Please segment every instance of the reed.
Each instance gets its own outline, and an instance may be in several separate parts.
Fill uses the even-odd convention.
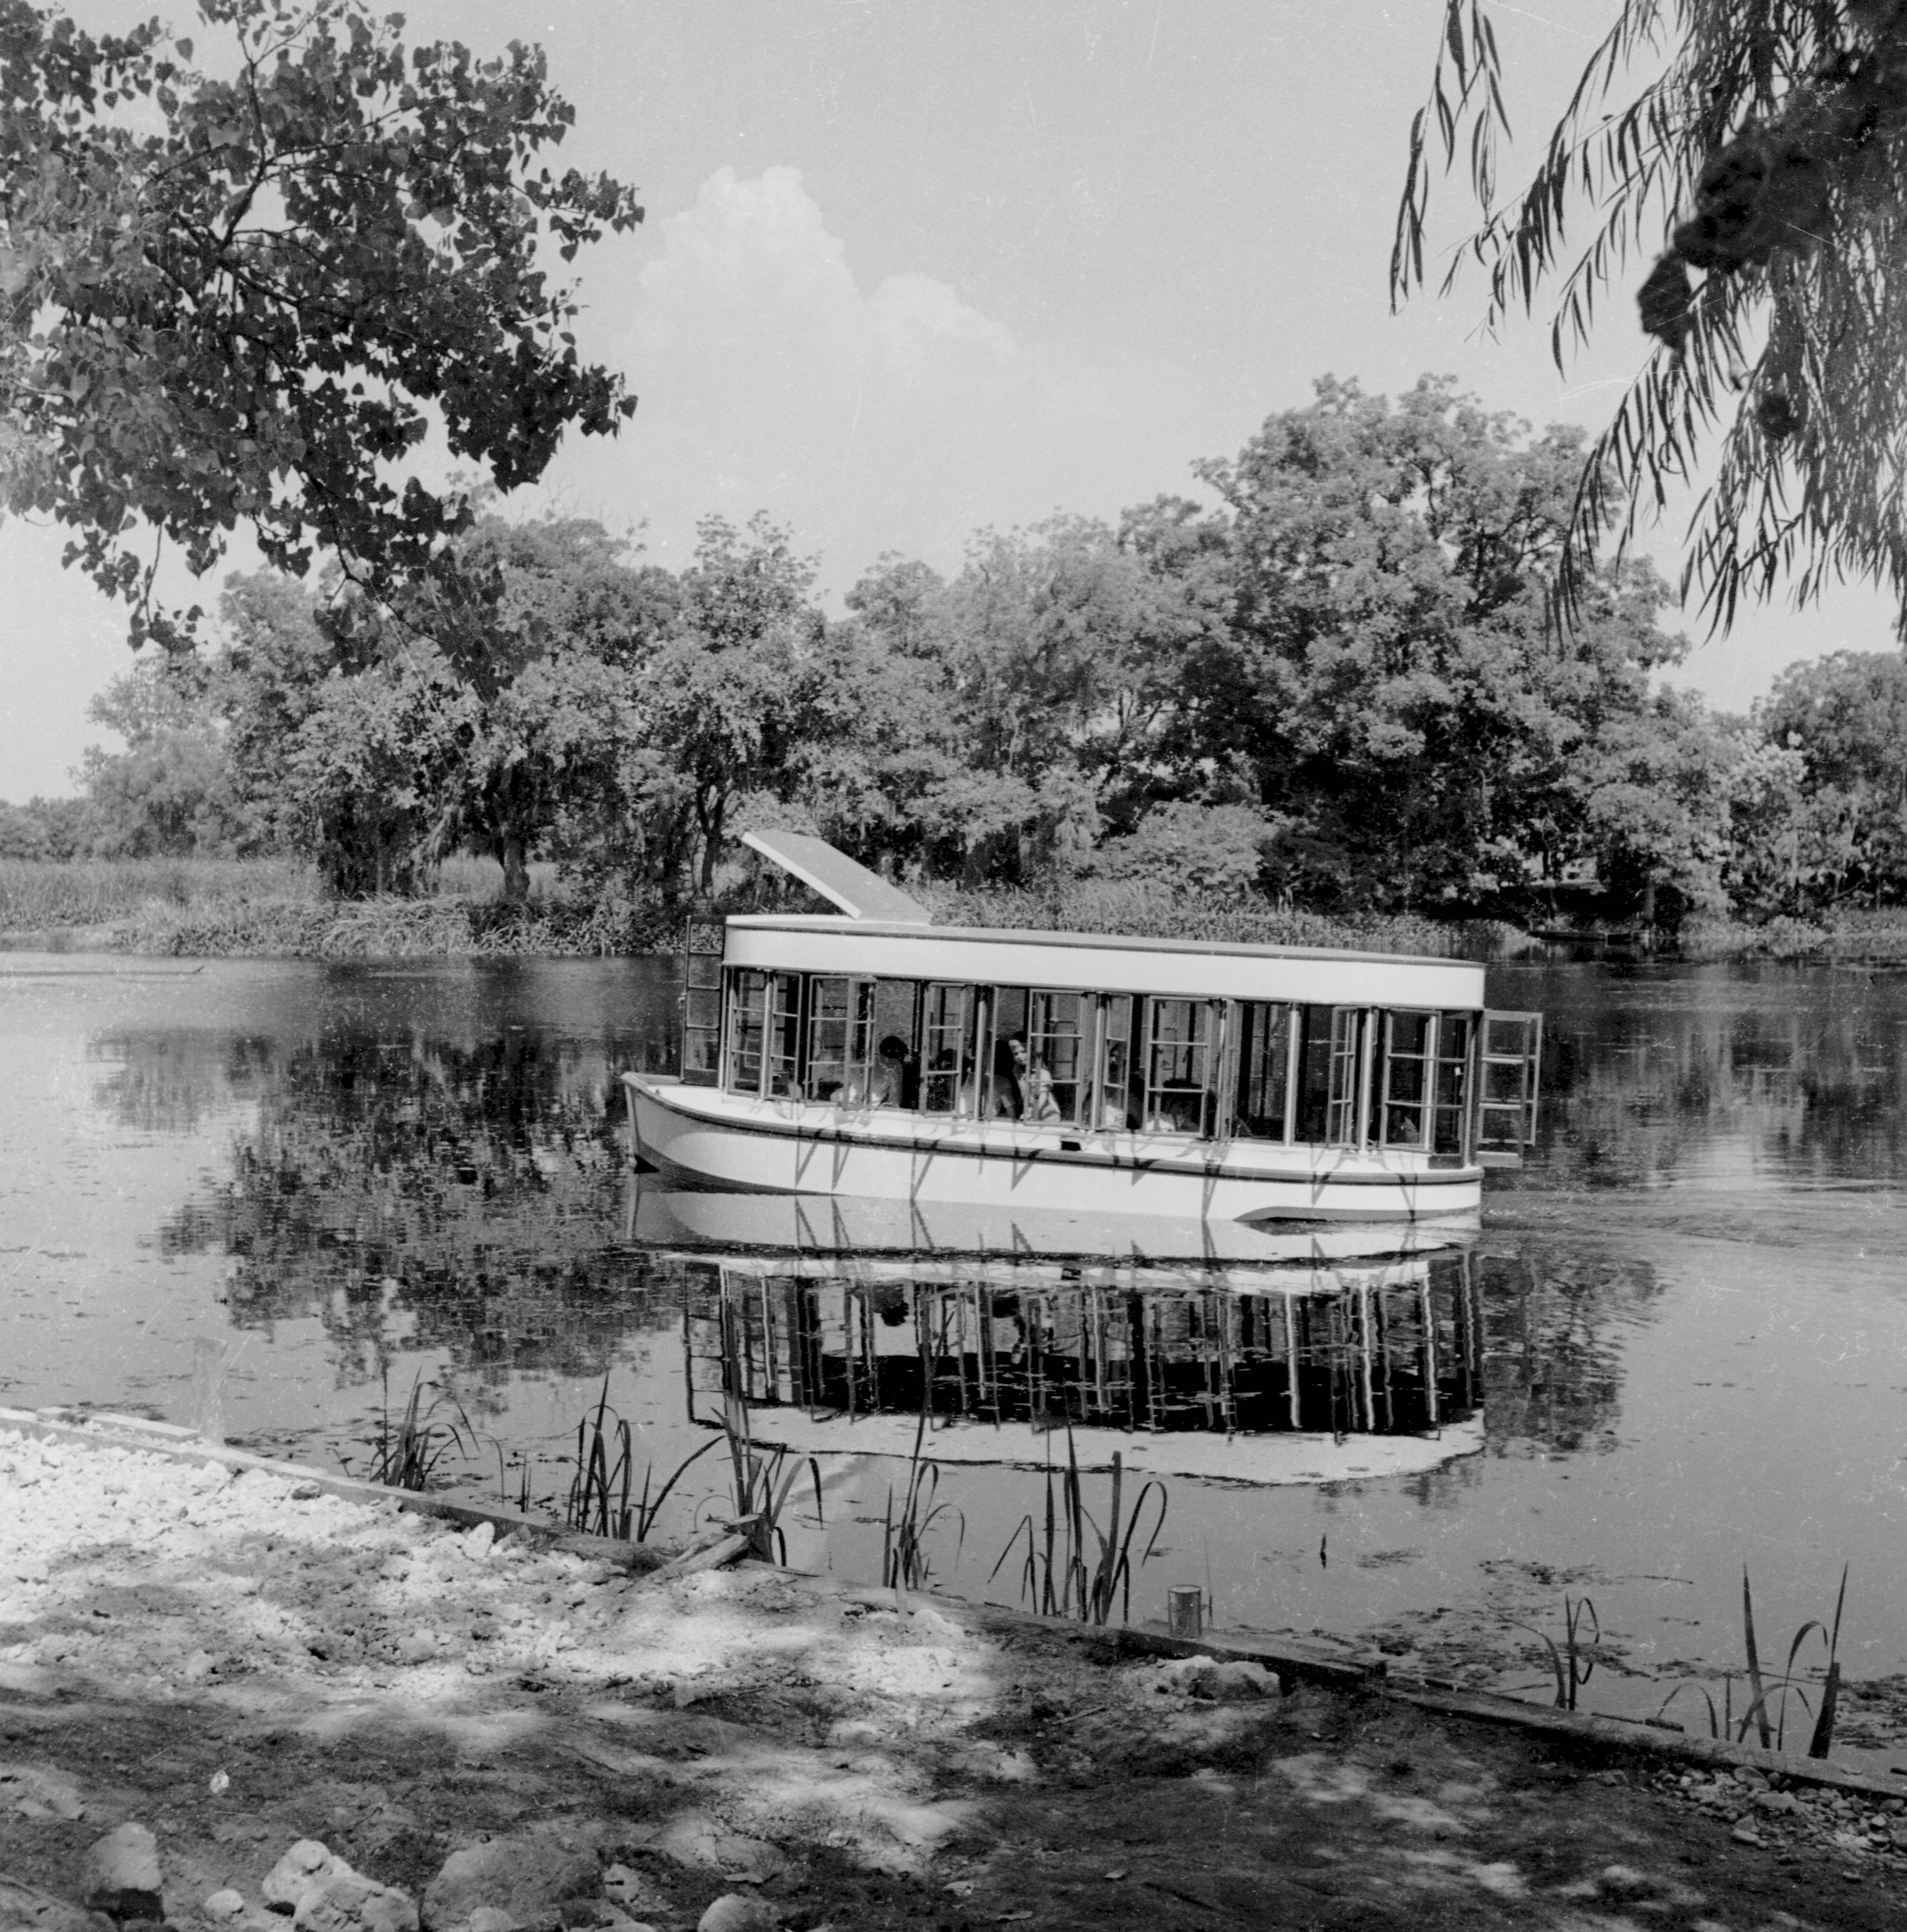
[[[454,1452],[466,1460],[474,1453],[476,1433],[454,1394],[416,1376],[401,1416],[392,1424],[387,1373],[377,1433],[369,1442],[373,1457],[365,1479],[375,1484],[419,1491],[431,1487],[443,1458]],[[427,1406],[423,1399],[425,1389],[434,1390]]]
[[[652,1494],[655,1472],[653,1461],[645,1464],[640,1492],[634,1492],[631,1430],[607,1403],[608,1377],[606,1374],[597,1403],[578,1422],[576,1464],[565,1503],[564,1520],[571,1530],[624,1541],[646,1542],[663,1505],[686,1469],[721,1438],[711,1438],[683,1458]]]
[[[955,1562],[964,1545],[964,1515],[949,1504],[936,1501],[940,1478],[939,1465],[922,1455],[928,1416],[924,1408],[919,1421],[901,1505],[897,1514],[894,1489],[890,1484],[883,1518],[883,1586],[913,1590],[925,1590],[931,1573],[925,1540],[943,1514],[952,1514],[960,1520],[960,1534]]]
[[[1138,1560],[1140,1567],[1153,1555],[1165,1518],[1168,1501],[1164,1484],[1154,1478],[1142,1484],[1129,1515],[1122,1516],[1123,1458],[1113,1453],[1106,1527],[1102,1529],[1086,1507],[1072,1427],[1068,1423],[1066,1468],[1057,1472],[1049,1465],[1045,1472],[1043,1524],[1037,1528],[1031,1512],[1022,1519],[989,1574],[990,1583],[1017,1549],[1024,1544],[1020,1571],[1021,1601],[1033,1600],[1042,1615],[1067,1617],[1096,1625],[1108,1624],[1117,1600],[1122,1622],[1129,1622],[1132,1550],[1149,1498],[1156,1504],[1152,1532]]]
[[[1849,1567],[1844,1564],[1831,1626],[1812,1618],[1799,1628],[1790,1641],[1784,1669],[1777,1676],[1767,1676],[1762,1668],[1749,1573],[1744,1564],[1743,1573],[1743,1633],[1748,1702],[1738,1719],[1733,1710],[1733,1672],[1723,1673],[1723,1700],[1720,1708],[1706,1685],[1686,1684],[1676,1686],[1658,1709],[1658,1721],[1684,1690],[1696,1690],[1705,1701],[1711,1736],[1745,1743],[1752,1726],[1762,1748],[1779,1752],[1786,1749],[1786,1726],[1791,1696],[1813,1719],[1807,1755],[1825,1760],[1831,1750],[1841,1682],[1837,1645],[1845,1605]],[[1804,1678],[1795,1669],[1801,1652],[1810,1636],[1819,1636],[1827,1654],[1819,1685],[1819,1707],[1810,1705]]]
[[[786,1563],[786,1540],[781,1520],[802,1466],[802,1459],[791,1459],[784,1447],[763,1453],[753,1444],[747,1404],[735,1391],[724,1391],[723,1438],[730,1449],[733,1487],[732,1528],[748,1537],[748,1556],[761,1562]],[[823,1514],[820,1478],[817,1460],[811,1455],[805,1462],[811,1475],[817,1519]]]
[[[1564,1595],[1564,1642],[1561,1649],[1548,1634],[1531,1624],[1510,1619],[1514,1628],[1526,1630],[1541,1640],[1549,1652],[1556,1687],[1555,1707],[1573,1712],[1578,1708],[1579,1693],[1591,1679],[1597,1660],[1596,1646],[1600,1642],[1600,1623],[1592,1602],[1587,1598],[1573,1600]],[[1585,1622],[1591,1634],[1587,1642],[1582,1638]]]

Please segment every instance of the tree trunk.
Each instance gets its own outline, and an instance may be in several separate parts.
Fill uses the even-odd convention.
[[[513,832],[505,833],[499,842],[498,854],[503,871],[502,898],[506,904],[520,904],[526,902],[529,892],[526,844],[522,836]]]

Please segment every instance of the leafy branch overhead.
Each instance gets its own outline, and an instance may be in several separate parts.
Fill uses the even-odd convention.
[[[1565,604],[1573,605],[1598,537],[1696,478],[1699,445],[1719,434],[1720,460],[1696,500],[1685,579],[1718,628],[1730,625],[1742,596],[1765,597],[1785,580],[1801,604],[1844,577],[1873,580],[1907,605],[1907,528],[1903,528],[1903,465],[1907,464],[1907,5],[1900,0],[1624,0],[1519,194],[1498,195],[1499,143],[1510,130],[1488,0],[1445,0],[1445,31],[1429,104],[1415,116],[1390,268],[1393,302],[1423,282],[1429,185],[1438,156],[1447,171],[1462,152],[1483,220],[1452,258],[1446,290],[1469,258],[1488,274],[1487,325],[1555,290],[1550,346],[1558,364],[1591,334],[1599,297],[1619,279],[1635,289],[1644,328],[1660,344],[1588,454],[1561,575]]]
[[[642,219],[630,190],[608,176],[553,172],[541,158],[564,139],[574,110],[548,87],[541,50],[520,43],[487,60],[451,42],[406,47],[400,16],[376,19],[356,0],[201,0],[199,14],[224,44],[215,64],[153,21],[122,35],[90,35],[55,9],[0,0],[0,484],[8,509],[49,515],[73,532],[67,558],[133,606],[133,638],[182,642],[199,613],[175,620],[151,602],[159,548],[170,538],[195,574],[211,568],[243,524],[272,565],[301,576],[322,548],[376,591],[424,567],[470,517],[466,498],[402,473],[435,422],[454,458],[481,465],[504,490],[539,476],[567,424],[612,434],[635,406],[617,375],[580,360],[571,331],[577,304],[545,262]]]

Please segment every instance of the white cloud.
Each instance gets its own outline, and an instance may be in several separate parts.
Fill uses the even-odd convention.
[[[620,496],[649,521],[652,554],[671,565],[685,556],[697,517],[713,509],[740,520],[761,507],[792,524],[803,548],[825,553],[826,581],[843,588],[883,548],[901,549],[948,567],[976,526],[1027,520],[1061,508],[1102,513],[1185,482],[1186,460],[1204,448],[1195,386],[1181,370],[1047,344],[1029,345],[928,274],[897,273],[865,292],[797,171],[774,166],[753,180],[721,170],[703,184],[694,205],[660,224],[660,251],[645,268],[625,362],[642,406],[613,452]]]

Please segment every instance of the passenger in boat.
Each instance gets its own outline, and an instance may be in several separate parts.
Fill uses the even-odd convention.
[[[1015,1073],[1021,1097],[1020,1118],[1024,1120],[1056,1122],[1063,1118],[1054,1094],[1051,1075],[1044,1062],[1032,1060],[1024,1035],[1012,1035],[1007,1043],[1013,1060]]]
[[[919,1073],[918,1060],[904,1040],[897,1035],[889,1034],[882,1038],[878,1048],[878,1059],[871,1080],[871,1100],[873,1105],[913,1109],[919,1106]]]
[[[995,1044],[991,1078],[988,1082],[982,1112],[983,1118],[1012,1119],[1021,1118],[1022,1109],[1020,1071],[1027,1063],[1024,1036],[1018,1034]]]

